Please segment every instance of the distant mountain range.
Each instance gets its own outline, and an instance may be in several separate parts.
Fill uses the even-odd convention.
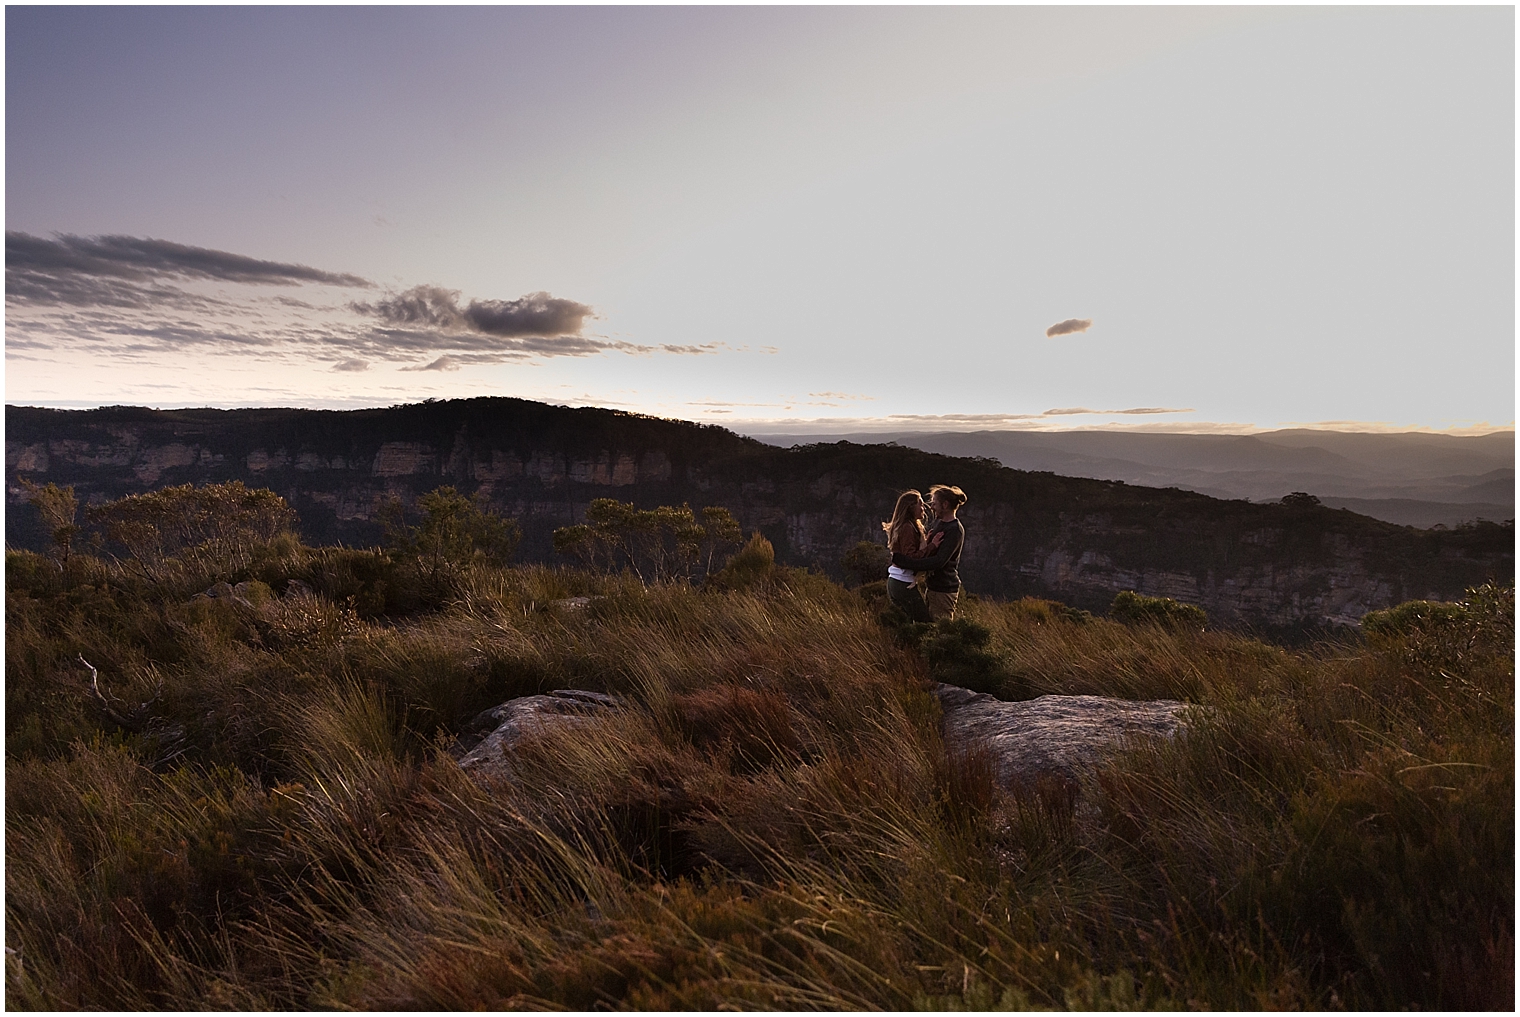
[[[1250,435],[1181,434],[1103,431],[1012,431],[792,434],[752,434],[759,440],[784,447],[822,442],[895,443],[933,453],[994,459],[1006,467],[1156,487],[1176,487],[1222,498],[1274,501],[1296,490],[1316,495],[1325,504],[1403,525],[1448,527],[1479,519],[1499,521],[1515,518],[1515,433],[1508,431],[1479,436],[1453,436],[1415,432],[1397,433],[1342,432],[1312,429],[1286,429]]]
[[[75,411],[6,406],[6,541],[10,547],[41,548],[47,537],[20,481],[71,485],[85,505],[168,485],[236,480],[277,491],[297,510],[306,540],[364,546],[381,541],[381,512],[393,499],[413,507],[421,494],[445,484],[479,497],[523,526],[520,560],[553,563],[552,530],[583,521],[592,498],[611,497],[646,508],[660,505],[723,506],[771,540],[780,561],[841,575],[841,557],[861,541],[882,542],[881,524],[901,489],[945,482],[962,485],[971,499],[961,513],[968,530],[961,575],[970,592],[1001,597],[1044,596],[1101,611],[1124,589],[1203,605],[1215,624],[1300,633],[1356,622],[1366,612],[1410,599],[1452,599],[1488,577],[1510,582],[1514,574],[1514,525],[1485,523],[1449,530],[1419,530],[1312,503],[1256,504],[1195,493],[1006,468],[986,456],[996,448],[996,437],[960,459],[902,446],[843,442],[782,449],[715,427],[593,408],[572,409],[507,398],[485,398],[342,412],[286,409],[158,411],[127,406]],[[1214,460],[1192,455],[1186,442],[1171,443],[1173,461],[1263,469],[1298,478],[1286,465],[1308,458],[1352,474],[1337,450],[1229,438],[1195,447],[1218,447]],[[1465,460],[1446,456],[1438,443],[1422,468],[1432,480],[1471,475],[1477,485],[1495,468],[1480,450]],[[1257,450],[1256,461],[1224,454],[1232,447]]]

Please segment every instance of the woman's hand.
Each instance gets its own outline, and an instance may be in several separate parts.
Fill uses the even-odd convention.
[[[945,535],[943,531],[940,531],[933,534],[928,543],[928,547],[931,551],[937,549]]]

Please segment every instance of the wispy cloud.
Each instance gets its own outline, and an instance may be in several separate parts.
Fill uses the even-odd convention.
[[[7,347],[37,354],[89,347],[92,357],[129,357],[135,362],[209,352],[305,360],[322,370],[356,374],[383,363],[411,371],[444,372],[475,366],[607,354],[692,356],[734,352],[726,343],[648,345],[586,333],[587,322],[597,316],[592,305],[540,291],[511,299],[463,299],[459,291],[433,285],[417,286],[363,301],[350,299],[353,289],[372,289],[375,285],[361,276],[149,238],[114,235],[83,237],[58,233],[49,239],[11,230],[6,235]]]
[[[15,231],[6,231],[6,266],[7,302],[138,307],[186,296],[183,292],[163,285],[164,280],[205,280],[254,285],[299,285],[313,283],[331,286],[364,288],[374,285],[358,275],[329,272],[298,264],[262,260],[227,252],[156,239],[116,235],[85,237],[57,233],[50,239]]]
[[[1189,408],[1142,407],[1123,409],[1116,409],[1098,410],[1080,407],[1074,408],[1061,408],[1048,410],[1038,416],[1043,417],[1077,415],[1146,415],[1196,412]]]
[[[1094,322],[1090,319],[1070,318],[1052,325],[1046,330],[1046,337],[1052,337],[1088,331]]]

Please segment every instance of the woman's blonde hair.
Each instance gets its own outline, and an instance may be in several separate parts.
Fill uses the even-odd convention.
[[[889,548],[895,543],[895,539],[901,527],[910,524],[916,526],[920,544],[926,535],[926,532],[921,519],[912,518],[912,505],[923,501],[921,493],[916,489],[909,489],[898,496],[891,520],[881,524],[887,536],[887,543]]]

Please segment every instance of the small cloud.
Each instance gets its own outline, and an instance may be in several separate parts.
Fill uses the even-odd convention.
[[[678,355],[705,355],[716,354],[732,348],[722,342],[713,342],[705,344],[693,345],[663,344],[656,346],[641,346],[633,344],[622,344],[618,347],[630,355],[647,355],[657,352]]]
[[[829,391],[813,392],[808,393],[809,397],[819,399],[849,400],[852,401],[874,401],[875,397],[864,395],[841,393]]]
[[[1094,322],[1090,319],[1084,319],[1070,318],[1057,323],[1049,327],[1046,331],[1046,336],[1051,337],[1088,331]]]
[[[473,300],[462,308],[459,303],[459,292],[436,286],[422,285],[374,303],[353,303],[353,309],[397,325],[424,325],[452,331],[469,331],[502,338],[579,336],[586,318],[595,315],[590,306],[542,292],[529,294],[515,300]]]
[[[460,370],[462,366],[458,357],[450,355],[442,355],[426,365],[400,368],[404,371],[455,371]]]
[[[1123,409],[1097,410],[1079,407],[1050,409],[1039,415],[1044,417],[1074,415],[1145,415],[1196,412],[1191,408],[1142,407]]]
[[[333,366],[332,370],[338,372],[362,372],[368,370],[369,365],[365,360],[353,358],[340,361]]]

